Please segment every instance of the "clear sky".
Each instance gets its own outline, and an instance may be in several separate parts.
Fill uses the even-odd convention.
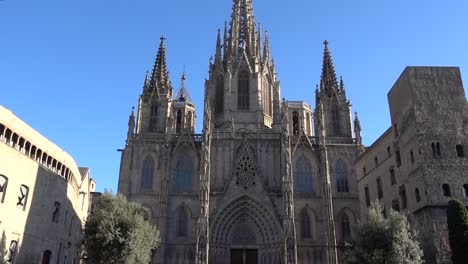
[[[180,77],[185,67],[188,77],[187,86],[197,107],[197,131],[201,131],[203,84],[207,75],[209,58],[214,54],[217,29],[224,27],[224,21],[229,21],[232,4],[232,0],[174,0],[168,1],[146,0],[123,1],[117,0],[83,0],[75,1],[53,0],[0,0],[0,103],[74,157],[79,166],[90,166],[92,175],[97,181],[98,191],[108,188],[117,191],[120,155],[116,150],[124,146],[129,112],[132,106],[136,106],[146,72],[152,69],[160,36],[165,35],[170,76],[176,89],[180,86]],[[329,41],[336,71],[344,78],[348,97],[361,118],[364,143],[369,145],[390,126],[386,95],[406,65],[460,66],[463,78],[468,79],[468,0],[392,0],[386,1],[364,0],[293,0],[287,1],[253,0],[254,13],[263,30],[269,30],[271,52],[275,60],[282,89],[282,96],[289,100],[303,100],[315,106],[314,89],[320,78],[324,39]]]

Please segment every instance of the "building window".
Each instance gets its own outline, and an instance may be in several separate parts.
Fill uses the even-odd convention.
[[[351,230],[349,216],[345,213],[343,213],[341,219],[341,220],[342,240],[345,241],[351,239]]]
[[[378,199],[382,199],[383,197],[383,191],[382,182],[380,178],[378,178],[376,179],[377,189],[378,195]]]
[[[410,152],[410,156],[411,164],[414,164],[415,159],[414,158],[414,154],[412,150]]]
[[[301,216],[301,228],[302,238],[305,239],[310,239],[312,238],[311,225],[311,220],[309,215],[307,211],[308,210],[304,208],[302,211]]]
[[[463,186],[464,194],[465,197],[468,197],[468,184],[464,184]]]
[[[14,240],[13,239],[10,243],[10,245],[6,254],[4,258],[7,262],[8,263],[14,263],[15,258],[18,244],[18,242]]]
[[[310,164],[310,161],[303,155],[301,155],[297,160],[296,162],[295,177],[296,180],[295,187],[297,193],[308,193],[313,192],[313,175],[312,168]]]
[[[420,197],[420,192],[418,188],[415,188],[415,196],[416,202],[420,202],[421,198]]]
[[[293,135],[298,135],[299,133],[299,125],[300,127],[299,120],[299,116],[297,111],[295,111],[292,113],[293,127]]]
[[[40,263],[45,264],[50,264],[52,255],[52,252],[48,250],[44,251],[42,259],[42,262]]]
[[[397,138],[399,134],[398,133],[398,128],[396,123],[395,122],[393,128],[394,126],[394,137]]]
[[[432,142],[431,145],[433,158],[436,158],[441,156],[440,143],[438,142]]]
[[[349,192],[348,179],[348,172],[347,167],[345,163],[342,159],[338,159],[336,162],[335,167],[335,175],[337,187],[337,192]]]
[[[180,133],[181,132],[182,120],[182,111],[180,110],[178,110],[176,114],[176,133]]]
[[[150,121],[150,131],[156,131],[157,125],[157,116],[158,108],[156,104],[154,104],[151,106]]]
[[[387,148],[387,156],[390,157],[391,155],[391,149],[389,145]]]
[[[333,104],[331,109],[332,119],[332,123],[333,131],[335,135],[340,135],[341,131],[340,122],[340,118],[339,107],[337,103]]]
[[[464,153],[464,149],[463,145],[458,144],[457,146],[456,144],[456,148],[457,156],[460,157],[465,157]]]
[[[265,97],[264,104],[264,109],[267,115],[272,116],[272,104],[271,99],[272,97],[271,88],[266,77],[263,80],[262,86],[263,84],[263,89]]]
[[[154,160],[148,155],[144,160],[142,164],[141,176],[140,183],[140,187],[142,191],[149,191],[153,190],[153,182],[154,174],[153,176],[154,170]]]
[[[187,237],[188,225],[188,218],[186,210],[182,207],[180,207],[179,210],[177,224],[177,236],[180,237]]]
[[[365,200],[367,208],[368,207],[370,206],[370,199],[369,190],[368,186],[365,186],[364,190],[365,196]]]
[[[215,114],[218,114],[223,112],[224,104],[224,79],[222,75],[219,75],[217,78],[216,83],[215,110]]]
[[[401,165],[401,159],[400,152],[401,151],[397,150],[396,149],[395,154],[397,167],[400,167]]]
[[[184,153],[179,158],[176,163],[175,187],[175,190],[179,192],[188,192],[192,191],[192,187],[193,167],[193,162],[190,156],[189,155]]]
[[[6,195],[7,186],[8,182],[8,178],[6,176],[2,175],[0,175],[0,203],[3,203]]]
[[[52,216],[52,220],[54,223],[58,223],[59,221],[60,208],[60,204],[59,202],[55,202],[54,206],[54,210]]]
[[[191,133],[192,131],[192,113],[190,110],[187,114],[187,119],[186,117],[187,122],[185,123],[188,125],[186,125],[189,130],[190,128]]]
[[[389,168],[390,177],[391,185],[397,184],[396,183],[396,179],[394,167],[393,166]]]
[[[23,210],[25,210],[28,196],[29,188],[25,185],[21,185],[18,197],[17,208]]]
[[[404,185],[400,186],[399,190],[399,194],[401,202],[401,205],[402,209],[406,209],[407,207],[407,201],[406,190]]]
[[[311,118],[309,113],[306,113],[306,124],[307,136],[312,136],[311,129]]]
[[[443,196],[450,197],[451,195],[450,186],[447,184],[443,184],[442,186],[443,192]]]
[[[250,98],[249,83],[249,74],[244,70],[239,73],[238,78],[238,110],[244,110],[248,111],[249,109]]]
[[[366,175],[367,174],[366,167],[363,167],[362,172],[363,170],[363,175]]]
[[[378,161],[378,157],[376,156],[375,155],[374,160],[375,166],[377,167],[379,162]]]
[[[398,199],[396,199],[392,201],[392,209],[399,212],[400,210],[400,205]]]

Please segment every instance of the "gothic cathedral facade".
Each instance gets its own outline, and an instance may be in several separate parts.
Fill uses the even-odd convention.
[[[166,66],[165,42],[162,37],[152,73],[146,76],[136,113],[132,112],[129,118],[127,140],[122,153],[118,191],[133,201],[143,204],[147,211],[147,220],[155,224],[161,233],[161,245],[155,252],[151,263],[261,263],[265,264],[288,263],[343,263],[342,249],[345,241],[354,237],[352,226],[357,223],[360,214],[357,184],[353,164],[362,151],[359,120],[352,117],[351,106],[342,80],[337,80],[328,45],[325,41],[320,85],[316,87],[316,105],[314,109],[306,102],[281,100],[280,83],[275,74],[275,67],[269,47],[268,35],[261,33],[254,20],[251,0],[234,0],[231,21],[222,34],[218,31],[215,54],[210,61],[208,78],[205,82],[205,91],[202,134],[195,134],[195,108],[188,93],[183,75],[180,91],[175,97]]]

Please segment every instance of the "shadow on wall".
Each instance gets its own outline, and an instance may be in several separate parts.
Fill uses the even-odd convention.
[[[71,263],[75,264],[80,262],[82,230],[81,222],[72,204],[76,204],[78,210],[83,210],[83,201],[87,198],[79,194],[79,186],[73,186],[73,183],[69,184],[64,178],[41,166],[39,166],[36,177],[36,181],[34,189],[29,191],[28,195],[31,199],[26,198],[26,206],[30,207],[23,235],[19,244],[19,249],[16,260],[17,263]],[[67,196],[67,192],[74,198],[77,202],[72,203]],[[70,190],[67,188],[76,188],[76,190]]]

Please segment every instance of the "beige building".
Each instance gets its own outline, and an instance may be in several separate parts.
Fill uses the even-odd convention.
[[[88,168],[78,168],[72,157],[17,117],[9,110],[0,105],[0,235],[6,239],[6,248],[1,250],[7,251],[6,259],[8,263],[80,263],[82,231],[87,217],[90,203],[90,194],[95,188],[95,182],[91,179]]]
[[[446,205],[449,200],[458,199],[468,205],[468,103],[465,96],[459,69],[454,67],[407,67],[396,82],[388,94],[389,104],[392,126],[361,155],[355,164],[358,180],[362,219],[365,219],[367,208],[371,202],[377,200],[384,205],[385,213],[391,208],[407,214],[414,228],[418,230],[420,241],[424,251],[426,263],[450,263],[450,255],[446,218]]]
[[[130,114],[126,144],[122,154],[118,190],[130,200],[142,203],[147,210],[148,219],[161,231],[161,245],[154,256],[152,263],[238,263],[246,264],[311,263],[342,263],[341,245],[354,236],[352,227],[359,219],[358,189],[353,164],[362,151],[359,120],[353,120],[343,81],[337,80],[328,45],[325,41],[322,72],[317,89],[311,85],[309,93],[317,95],[315,109],[303,101],[282,101],[281,90],[270,51],[268,36],[257,29],[250,0],[234,0],[231,23],[225,27],[224,34],[218,31],[213,59],[209,63],[209,75],[204,87],[205,98],[202,134],[194,134],[195,110],[185,86],[185,74],[179,94],[173,97],[173,88],[166,68],[166,46],[162,37],[153,71],[144,81],[137,112]]]

